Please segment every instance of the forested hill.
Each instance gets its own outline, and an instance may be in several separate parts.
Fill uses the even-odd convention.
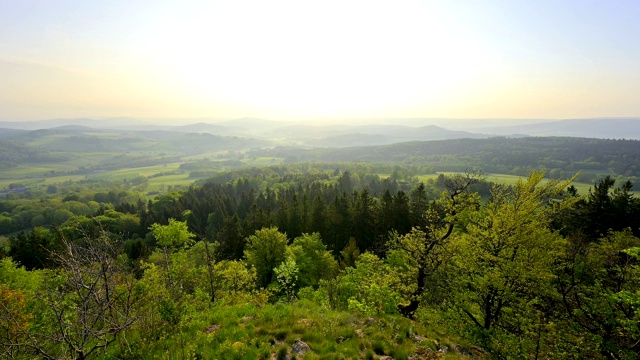
[[[459,139],[419,142],[408,142],[382,146],[312,149],[277,148],[271,151],[272,156],[283,157],[289,163],[317,161],[327,162],[346,161],[394,162],[408,164],[423,162],[431,163],[436,171],[457,171],[476,167],[492,172],[512,173],[525,176],[531,169],[543,167],[549,169],[551,175],[563,176],[580,171],[597,173],[602,172],[627,176],[640,176],[640,140],[620,140],[560,137],[535,137],[515,138],[497,137],[487,139]]]
[[[0,140],[0,169],[15,166],[19,164],[31,162],[40,162],[55,161],[59,159],[55,156],[47,152],[38,151],[38,150],[15,142]]]
[[[420,183],[405,192],[394,178],[381,179],[372,173],[357,175],[363,164],[353,164],[348,171],[312,169],[302,164],[241,172],[180,191],[162,194],[145,202],[141,195],[115,187],[110,191],[62,187],[39,198],[0,201],[0,225],[9,230],[32,228],[0,239],[0,358],[101,359],[193,358],[206,359],[266,359],[301,358],[299,347],[306,349],[305,359],[421,359],[638,359],[639,343],[640,262],[640,202],[632,192],[632,182],[619,183],[606,176],[583,197],[565,181],[544,181],[544,172],[535,172],[511,186],[491,186],[477,173],[445,175]]]

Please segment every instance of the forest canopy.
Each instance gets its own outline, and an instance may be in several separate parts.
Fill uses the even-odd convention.
[[[271,353],[273,332],[244,329],[244,346],[207,345],[206,319],[221,311],[238,311],[243,306],[257,306],[251,321],[260,322],[272,306],[325,308],[328,313],[350,312],[365,317],[406,319],[416,325],[402,338],[381,339],[387,333],[379,330],[380,344],[370,344],[358,336],[341,341],[345,353],[358,346],[375,354],[416,354],[422,351],[412,338],[429,336],[428,325],[457,338],[460,353],[482,350],[484,356],[565,358],[570,356],[634,358],[637,351],[636,307],[640,281],[638,265],[640,202],[630,181],[619,184],[609,176],[600,180],[583,196],[567,181],[545,179],[544,171],[537,171],[511,185],[487,183],[480,172],[441,176],[408,189],[395,178],[363,177],[354,169],[309,172],[282,168],[233,172],[178,192],[164,194],[147,201],[134,192],[52,193],[49,200],[55,222],[10,235],[4,241],[0,271],[0,325],[3,354],[14,357],[122,357],[171,351],[177,357],[187,350],[208,358],[247,354],[262,358]],[[320,357],[332,351],[330,345],[295,327],[287,331],[292,337],[303,336]],[[4,202],[5,210],[37,208],[27,203],[15,207]],[[144,339],[162,337],[171,343],[170,351],[159,342]],[[14,220],[4,212],[5,226]],[[344,331],[355,331],[345,324]]]

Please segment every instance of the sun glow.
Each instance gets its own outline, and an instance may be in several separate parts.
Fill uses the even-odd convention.
[[[155,27],[141,41],[149,63],[155,64],[155,71],[171,78],[170,84],[179,92],[200,103],[241,106],[247,109],[280,117],[309,117],[360,116],[374,112],[385,114],[401,112],[412,104],[419,103],[423,106],[436,106],[482,80],[497,65],[478,44],[472,45],[461,31],[447,22],[442,13],[431,13],[430,19],[409,7],[353,2],[311,6],[297,2],[280,3],[262,2],[247,4],[234,2],[221,6],[205,7],[169,27]],[[477,71],[478,67],[487,70],[483,75]]]
[[[9,2],[0,13],[0,108],[5,119],[90,116],[179,117],[254,117],[288,119],[432,117],[455,118],[547,118],[617,116],[637,116],[640,90],[640,48],[634,35],[639,31],[640,6],[629,2],[614,7],[604,2],[581,7],[571,2],[528,2],[407,0],[399,2],[383,1],[203,0],[142,2],[122,0],[58,4],[54,2]]]

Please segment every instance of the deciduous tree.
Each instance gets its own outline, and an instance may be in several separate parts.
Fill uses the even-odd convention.
[[[274,279],[274,274],[273,269],[285,260],[285,253],[288,240],[286,235],[278,231],[278,228],[272,227],[270,228],[264,228],[255,232],[255,234],[247,238],[247,244],[245,250],[245,257],[248,264],[256,269],[258,280],[259,287],[267,287]]]

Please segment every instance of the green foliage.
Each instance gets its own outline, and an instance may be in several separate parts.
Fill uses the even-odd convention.
[[[193,287],[191,281],[198,269],[190,265],[187,261],[185,250],[188,246],[193,245],[193,239],[194,235],[188,229],[186,222],[181,222],[174,219],[169,219],[169,225],[161,225],[157,223],[151,225],[150,229],[158,245],[162,246],[162,253],[156,251],[149,259],[159,264],[163,263],[167,280],[168,286],[173,292],[174,297],[179,297],[180,293],[176,290],[181,286],[188,285],[192,291]],[[170,254],[173,249],[178,251],[174,254]]]
[[[360,256],[354,267],[347,268],[333,280],[321,281],[321,286],[318,291],[323,302],[334,308],[356,310],[369,315],[380,314],[397,314],[397,305],[401,300],[400,291],[401,285],[398,278],[392,268],[382,260],[370,253],[365,253]]]
[[[2,319],[16,318],[18,325],[28,318],[29,330],[58,339],[57,343],[38,336],[44,350],[58,357],[70,356],[69,344],[55,336],[60,318],[75,336],[82,333],[82,308],[95,309],[97,304],[82,301],[88,290],[74,287],[73,272],[62,266],[58,254],[66,252],[62,240],[85,249],[99,235],[117,245],[107,261],[103,259],[79,267],[86,285],[103,265],[115,267],[109,279],[120,302],[130,293],[138,301],[118,310],[131,315],[135,321],[95,355],[108,358],[186,357],[213,358],[271,358],[298,336],[313,345],[312,358],[359,358],[378,353],[406,359],[419,348],[437,350],[448,342],[413,344],[414,326],[431,326],[426,336],[444,338],[456,332],[500,358],[635,358],[639,339],[640,276],[636,219],[640,207],[629,182],[614,189],[614,178],[604,178],[583,198],[573,191],[561,197],[560,191],[567,183],[545,181],[541,172],[534,172],[527,180],[488,190],[488,185],[472,177],[443,175],[418,182],[421,165],[340,164],[299,164],[218,174],[215,181],[180,192],[166,193],[149,202],[126,203],[139,197],[123,184],[108,190],[58,183],[57,193],[41,194],[42,200],[22,198],[0,199],[0,229],[29,229],[34,225],[45,225],[11,237],[9,255],[0,261],[0,292],[8,305]],[[415,322],[399,317],[396,309],[415,306]],[[269,304],[278,285],[291,303]],[[365,326],[361,317],[376,316],[377,323]],[[208,241],[194,243],[192,231]],[[83,345],[87,349],[100,342],[94,339]],[[26,270],[44,266],[52,269],[45,271]],[[296,239],[289,245],[284,231]],[[340,255],[341,273],[333,254]],[[381,244],[391,232],[391,242]]]
[[[255,268],[258,280],[258,287],[267,287],[274,279],[274,269],[285,260],[285,253],[288,240],[285,234],[279,232],[276,227],[259,229],[252,235],[247,238],[247,244],[245,250],[245,257],[248,265]]]
[[[575,205],[557,214],[554,225],[565,236],[570,238],[583,237],[592,242],[604,237],[611,231],[622,231],[630,227],[635,236],[640,236],[640,228],[634,225],[640,213],[640,199],[634,197],[632,192],[633,184],[628,181],[615,188],[616,180],[607,175],[595,183],[586,196],[580,197],[573,191],[566,195],[575,199]]]
[[[406,252],[398,250],[388,250],[386,258],[386,262],[393,273],[397,277],[397,281],[394,286],[396,290],[401,296],[402,299],[410,299],[417,290],[417,277],[418,269],[415,262],[413,260]]]
[[[467,290],[466,295],[457,302],[462,310],[478,325],[488,330],[497,325],[504,311],[522,312],[527,302],[538,296],[544,296],[545,290],[553,277],[553,261],[559,254],[563,245],[563,239],[548,229],[550,218],[545,203],[559,194],[569,184],[550,182],[543,186],[539,186],[544,174],[535,172],[527,180],[518,182],[513,189],[497,186],[494,189],[491,202],[479,211],[469,215],[464,231],[455,243],[456,256],[455,263],[459,270],[458,285]]]
[[[160,318],[165,321],[172,326],[177,326],[181,321],[183,314],[180,307],[176,303],[176,302],[170,299],[161,299],[159,305],[159,310]]]
[[[10,250],[9,255],[15,260],[29,269],[40,269],[52,266],[52,262],[50,258],[50,252],[59,249],[59,238],[49,229],[42,227],[35,227],[28,233],[20,233],[18,236],[10,238]]]
[[[478,211],[469,214],[463,231],[453,242],[455,273],[453,283],[462,290],[454,292],[453,303],[487,336],[496,336],[499,332],[516,333],[538,326],[535,315],[538,302],[553,295],[554,290],[550,285],[555,278],[553,270],[555,259],[560,256],[564,243],[562,237],[547,228],[551,220],[550,212],[552,208],[545,206],[548,201],[555,198],[569,183],[551,182],[541,185],[544,173],[534,171],[526,181],[520,181],[512,189],[496,186],[493,191],[491,201]],[[530,352],[534,349],[524,347],[521,351]],[[493,345],[506,343],[498,341]]]
[[[242,293],[251,293],[255,290],[257,278],[255,267],[247,268],[245,263],[241,261],[232,261],[224,260],[215,264],[216,284],[221,291],[233,297]]]
[[[639,338],[634,323],[638,313],[633,301],[640,287],[640,272],[635,255],[635,248],[640,246],[640,239],[632,235],[630,230],[618,232],[612,232],[595,243],[573,243],[559,265],[557,290],[562,295],[563,305],[568,311],[570,327],[563,331],[564,335],[581,336],[572,331],[577,324],[586,330],[580,335],[589,338],[588,346],[583,346],[583,353],[588,355],[595,352],[618,354],[622,358],[636,351],[635,347]]]
[[[5,234],[10,233],[16,230],[17,230],[18,226],[15,220],[12,218],[8,216],[1,214],[0,215],[0,232],[1,234]]]
[[[140,317],[138,323],[140,331],[144,332],[145,336],[151,338],[157,338],[162,329],[161,325],[163,320],[160,316],[160,307],[162,302],[170,298],[169,290],[167,288],[165,278],[161,268],[152,263],[143,263],[141,267],[144,271],[143,275],[137,285],[139,291],[146,294],[145,301],[141,303],[137,313]]]
[[[193,244],[192,239],[196,236],[189,231],[186,222],[178,221],[174,219],[169,219],[168,225],[155,224],[151,225],[150,229],[155,238],[158,245],[171,248],[173,247],[177,248],[185,246],[189,246]]]
[[[0,282],[6,285],[10,289],[19,291],[28,294],[32,294],[41,288],[44,278],[44,273],[40,271],[28,271],[24,266],[20,266],[9,257],[0,259]]]
[[[341,268],[354,267],[360,255],[360,251],[358,247],[354,238],[350,238],[348,243],[342,251],[340,252],[341,258],[340,264]]]
[[[143,295],[136,286],[136,281],[133,276],[124,272],[122,265],[116,255],[117,251],[107,236],[97,238],[87,239],[81,245],[65,242],[62,251],[54,256],[60,267],[55,271],[29,273],[12,265],[10,260],[2,264],[2,277],[21,281],[23,287],[33,287],[37,286],[37,290],[25,289],[27,309],[29,310],[29,324],[16,330],[16,342],[1,344],[6,348],[18,354],[28,349],[46,358],[64,358],[73,357],[83,359],[116,341],[119,335],[136,322],[132,310]],[[42,282],[40,286],[36,285],[39,277]]]
[[[180,293],[189,294],[193,294],[197,288],[207,289],[206,282],[207,274],[205,266],[194,263],[190,249],[169,253],[169,261],[170,265],[168,274],[173,288],[180,288]]]
[[[624,317],[619,317],[620,325],[621,329],[620,334],[626,336],[630,342],[637,342],[640,338],[640,290],[626,290],[626,289],[610,295],[611,300],[620,305],[622,309],[627,309],[627,312]],[[634,247],[623,251],[623,252],[635,259],[640,261],[640,247]],[[632,265],[632,270],[637,277],[639,271],[640,271],[637,264]]]
[[[295,299],[295,288],[297,284],[298,280],[298,276],[299,270],[295,260],[293,257],[287,257],[287,259],[274,269],[274,273],[277,281],[289,301]]]
[[[10,249],[10,242],[8,238],[3,236],[0,236],[0,259],[4,258],[9,253]]]
[[[133,234],[139,232],[140,223],[140,219],[136,216],[132,214],[124,214],[114,210],[106,210],[103,214],[93,218],[94,221],[103,229],[116,234]]]
[[[143,239],[138,238],[136,239],[130,239],[125,241],[123,245],[123,249],[127,256],[131,261],[135,261],[141,258],[145,258],[150,255],[151,252],[148,246]]]
[[[333,277],[337,271],[338,265],[331,253],[322,242],[319,232],[311,234],[304,234],[294,239],[293,243],[288,247],[288,251],[292,256],[296,263],[299,270],[298,276],[299,280],[297,283],[299,287],[303,287],[308,286],[317,287],[321,279],[329,279]]]

